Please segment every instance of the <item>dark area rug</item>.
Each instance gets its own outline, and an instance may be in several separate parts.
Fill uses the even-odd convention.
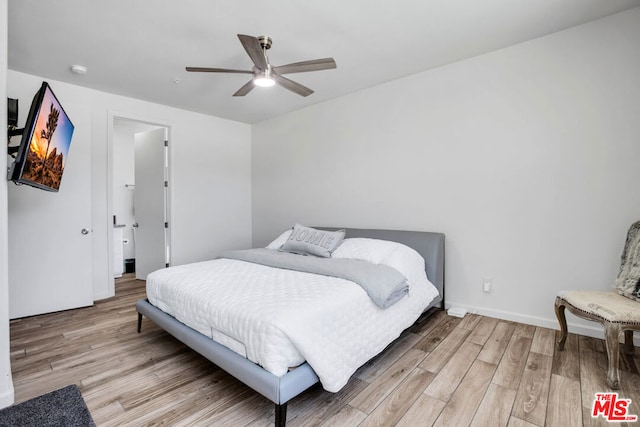
[[[80,391],[76,385],[70,385],[65,387],[10,407],[0,410],[0,427],[66,427],[70,426],[77,427],[96,427]]]

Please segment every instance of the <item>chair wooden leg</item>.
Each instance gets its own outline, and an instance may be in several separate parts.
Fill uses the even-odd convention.
[[[556,316],[558,320],[560,328],[560,338],[557,344],[557,350],[561,351],[565,349],[564,348],[568,333],[568,331],[565,313],[565,308],[564,301],[560,297],[556,297],[555,304],[555,310]]]
[[[633,357],[634,353],[633,332],[633,330],[625,330],[624,333],[625,340],[624,343],[623,350],[625,354],[631,357]]]
[[[609,387],[615,390],[619,389],[619,341],[621,330],[621,328],[619,324],[604,322],[605,336],[605,341],[607,350],[608,362],[607,383]]]

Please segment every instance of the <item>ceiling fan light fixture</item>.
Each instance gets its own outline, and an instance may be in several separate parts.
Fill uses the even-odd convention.
[[[261,87],[271,87],[275,85],[275,81],[267,70],[263,73],[257,74],[253,80],[255,85]]]
[[[263,87],[271,87],[275,85],[275,81],[270,77],[266,76],[260,76],[262,75],[258,76],[254,79],[254,83],[256,86]]]

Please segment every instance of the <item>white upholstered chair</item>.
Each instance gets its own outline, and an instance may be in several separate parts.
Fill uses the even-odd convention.
[[[618,389],[620,385],[619,378],[619,366],[620,334],[624,332],[624,340],[623,351],[632,357],[634,351],[633,340],[633,330],[640,330],[640,220],[631,226],[628,232],[622,256],[620,271],[615,283],[615,290],[607,291],[577,290],[561,291],[555,301],[555,310],[560,326],[561,333],[557,346],[557,350],[563,350],[568,333],[565,312],[565,308],[575,315],[585,319],[598,322],[603,325],[608,358],[607,385],[613,389]]]

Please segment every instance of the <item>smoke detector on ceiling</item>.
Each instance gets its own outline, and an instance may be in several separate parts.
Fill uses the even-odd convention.
[[[86,75],[87,73],[87,67],[80,65],[72,65],[70,68],[73,73],[79,75]]]

